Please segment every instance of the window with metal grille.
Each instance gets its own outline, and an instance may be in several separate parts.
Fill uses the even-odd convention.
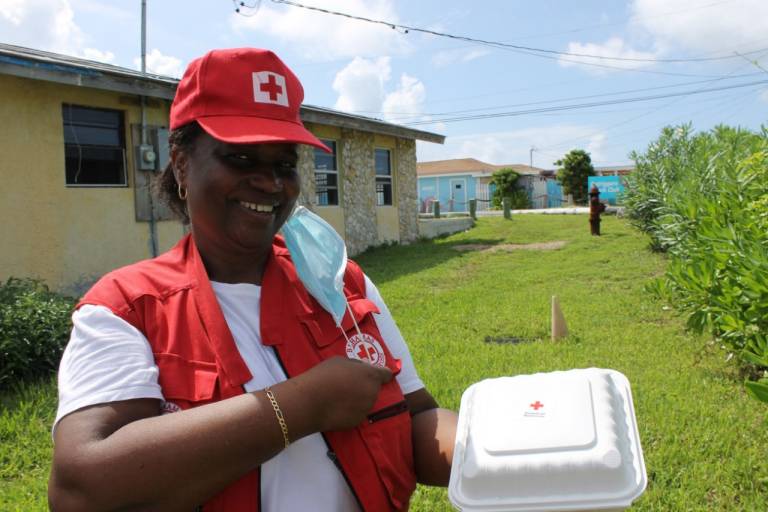
[[[339,204],[336,141],[325,139],[320,140],[333,151],[329,154],[318,148],[314,148],[316,203],[321,206],[330,206]]]
[[[127,186],[127,180],[125,156],[125,140],[123,111],[102,109],[63,104],[62,108],[64,133],[66,186]]]
[[[377,206],[392,205],[392,183],[391,160],[391,152],[387,149],[375,149],[375,181],[377,202]]]

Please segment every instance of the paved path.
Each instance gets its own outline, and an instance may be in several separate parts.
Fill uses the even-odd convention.
[[[589,207],[562,207],[560,208],[531,209],[519,210],[511,210],[512,215],[527,214],[544,214],[555,215],[578,214],[589,214]],[[486,211],[478,211],[477,216],[502,216],[504,211],[498,210],[488,210]],[[607,214],[623,214],[625,208],[621,207],[609,206],[604,213]]]

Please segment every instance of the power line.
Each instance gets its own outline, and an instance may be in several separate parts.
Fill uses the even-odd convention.
[[[396,116],[389,119],[400,121],[406,121],[412,117],[435,116],[443,116],[476,112],[507,108],[538,105],[552,103],[620,95],[664,89],[709,83],[715,82],[724,79],[732,79],[753,77],[764,74],[759,72],[739,75],[720,77],[720,78],[696,81],[685,82],[676,84],[643,88],[581,96],[531,102],[524,103],[500,105],[473,109],[431,113],[427,112],[416,113],[394,112],[370,111],[354,111],[351,113],[370,114],[391,114]]]
[[[762,80],[748,83],[738,84],[691,91],[687,91],[657,95],[603,101],[570,105],[566,105],[516,111],[447,118],[425,121],[419,121],[405,124],[413,126],[417,125],[432,124],[439,122],[443,123],[473,120],[479,120],[539,113],[589,108],[599,106],[648,101],[672,97],[687,96],[704,93],[725,90],[747,87],[764,84],[768,84],[768,80]]]
[[[411,26],[389,21],[374,19],[302,4],[288,0],[269,0],[273,3],[286,5],[322,13],[389,27],[393,29],[401,29],[406,34],[410,32],[416,32],[494,47],[511,49],[538,54],[544,54],[615,61],[657,63],[677,63],[706,62],[735,59],[739,57],[735,55],[727,55],[715,57],[661,59],[650,59],[626,57],[616,57],[560,51],[481,39]],[[744,56],[768,50],[768,47],[756,50],[742,53]],[[240,2],[240,6],[247,6],[244,2]]]
[[[652,109],[644,113],[611,125],[585,137],[584,136],[573,139],[569,139],[549,146],[546,149],[561,147],[565,144],[581,139],[591,137],[597,134],[629,123],[663,109],[665,109],[674,104],[685,99],[685,97],[676,97],[675,99],[660,106]],[[727,80],[742,76],[734,74],[748,66],[742,65],[733,69],[727,74],[713,81],[718,81]],[[762,55],[758,56],[758,60],[764,56]]]
[[[724,0],[694,7],[690,7],[683,9],[674,11],[670,11],[650,16],[632,16],[622,21],[617,22],[596,24],[583,27],[556,32],[540,33],[518,36],[517,39],[534,39],[546,37],[550,37],[560,35],[564,35],[594,30],[613,26],[624,25],[641,20],[653,19],[670,16],[683,13],[689,13],[693,11],[700,10],[727,3],[731,3],[735,0]]]

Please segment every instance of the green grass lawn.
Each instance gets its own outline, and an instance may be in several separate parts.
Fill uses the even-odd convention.
[[[371,250],[356,259],[379,287],[410,346],[422,378],[441,405],[456,409],[465,388],[483,378],[594,366],[619,370],[630,379],[649,478],[648,490],[631,510],[639,511],[768,511],[768,407],[746,396],[737,370],[719,347],[684,332],[683,321],[643,291],[645,282],[664,271],[665,259],[646,250],[646,240],[621,219],[605,218],[602,237],[590,237],[586,216],[516,216],[511,222],[500,218],[481,219],[473,230],[438,240]],[[0,397],[0,511],[45,510],[45,490],[51,450],[49,428],[55,412],[55,389],[50,383],[27,385],[18,392]],[[506,252],[458,251],[453,247],[462,244],[520,244],[558,240],[568,242],[562,249]],[[419,487],[411,505],[414,511],[451,510],[445,490]],[[549,341],[550,296],[558,296],[572,335],[555,345]],[[515,338],[520,343],[494,343],[487,340]]]

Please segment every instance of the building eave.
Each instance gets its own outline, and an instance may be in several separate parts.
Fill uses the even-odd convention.
[[[303,105],[301,109],[301,116],[303,121],[371,132],[389,135],[397,137],[413,139],[442,144],[444,143],[445,136],[431,132],[418,130],[376,119],[355,115],[315,106]]]
[[[178,80],[170,77],[148,74],[108,64],[21,47],[0,43],[0,74],[82,87],[87,87],[126,94],[169,100],[174,98]],[[303,121],[388,135],[442,144],[446,138],[442,135],[410,128],[376,119],[354,115],[316,106],[303,105],[300,110],[300,115]]]

